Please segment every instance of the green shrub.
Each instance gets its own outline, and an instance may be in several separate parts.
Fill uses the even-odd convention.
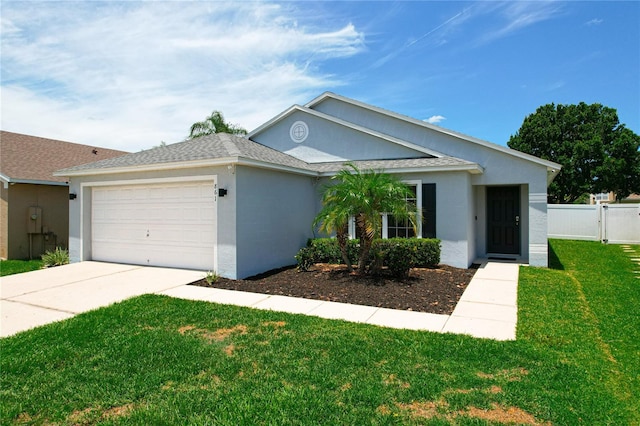
[[[219,280],[220,277],[219,276],[215,271],[208,271],[205,276],[205,281],[210,285],[214,284],[215,283]]]
[[[305,247],[300,249],[298,253],[294,256],[297,262],[297,270],[303,272],[308,271],[315,262],[314,251],[314,247]]]
[[[45,267],[50,267],[64,265],[69,263],[69,255],[68,250],[58,247],[53,251],[47,251],[41,256]]]
[[[416,246],[416,250],[415,254],[416,258],[415,263],[415,267],[432,268],[436,266],[440,263],[441,255],[440,240],[436,239],[425,239],[414,239]]]
[[[313,263],[321,263],[342,264],[343,262],[338,242],[336,238],[317,238],[317,239],[308,239],[307,248],[311,249],[313,253]],[[359,240],[349,240],[347,246],[347,254],[351,262],[356,263],[358,256],[359,244]]]
[[[318,239],[310,239],[308,246],[311,249],[314,263],[341,263],[341,255],[339,246],[336,238],[320,238]]]
[[[415,239],[394,238],[396,239],[378,240],[375,241],[376,250],[382,258],[382,264],[387,266],[390,272],[397,278],[407,278],[411,268],[415,266],[417,257],[417,244]]]
[[[440,240],[434,239],[415,239],[395,238],[393,239],[377,239],[373,243],[368,261],[374,273],[380,271],[383,266],[387,266],[393,275],[400,278],[406,277],[412,267],[434,267],[440,263]],[[315,263],[328,263],[339,264],[343,262],[337,240],[333,238],[309,239],[307,246],[299,251],[295,257],[298,262],[298,269],[305,272]],[[358,259],[359,249],[359,240],[348,240],[347,252],[351,262],[356,263]]]

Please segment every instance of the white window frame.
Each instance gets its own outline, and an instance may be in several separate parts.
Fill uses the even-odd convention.
[[[417,221],[416,238],[422,238],[422,218],[423,214],[422,209],[422,180],[404,180],[402,182],[409,186],[412,186],[416,188],[416,209]],[[388,213],[382,213],[382,239],[388,239]],[[348,229],[350,239],[356,239],[356,230],[355,219],[352,215],[349,220]]]

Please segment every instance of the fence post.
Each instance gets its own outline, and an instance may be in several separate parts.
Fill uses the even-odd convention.
[[[602,212],[600,200],[596,200],[596,205],[595,203],[596,211],[596,219],[597,239],[598,241],[602,241]]]
[[[601,205],[602,211],[602,219],[601,224],[602,228],[601,232],[603,236],[602,241],[602,243],[606,244],[608,243],[607,232],[607,220],[608,206],[607,204],[603,204]]]

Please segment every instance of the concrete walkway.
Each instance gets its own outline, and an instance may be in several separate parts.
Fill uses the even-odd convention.
[[[299,314],[311,315],[329,319],[337,319],[388,327],[448,333],[466,334],[476,337],[500,340],[516,340],[517,308],[517,289],[519,265],[511,263],[487,262],[480,267],[462,296],[452,315],[443,315],[348,304],[275,295],[270,295],[191,286],[181,286],[159,293],[179,298],[227,304]]]
[[[518,264],[488,262],[480,267],[451,315],[440,315],[290,297],[207,288],[185,285],[204,277],[204,272],[92,262],[83,262],[60,267],[3,277],[0,282],[1,306],[0,338],[41,325],[69,318],[75,315],[136,296],[150,293],[167,295],[172,297],[316,316],[329,319],[338,319],[387,327],[450,333],[468,334],[476,337],[500,340],[514,340],[516,336]]]
[[[5,337],[34,327],[69,318],[77,314],[105,306],[133,297],[149,293],[155,293],[184,285],[203,278],[204,272],[164,268],[148,267],[88,261],[8,276],[0,278],[0,337]]]

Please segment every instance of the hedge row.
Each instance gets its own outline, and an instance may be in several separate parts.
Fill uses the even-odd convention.
[[[417,239],[395,238],[393,239],[378,239],[373,242],[368,263],[375,269],[385,266],[395,275],[399,277],[406,277],[411,267],[434,267],[440,263],[440,239]],[[336,264],[343,263],[341,254],[336,238],[331,238],[309,239],[306,247],[300,250],[296,256],[299,270],[307,270],[315,263],[332,263]],[[357,263],[359,251],[359,240],[349,240],[347,248],[348,257],[354,265]]]

